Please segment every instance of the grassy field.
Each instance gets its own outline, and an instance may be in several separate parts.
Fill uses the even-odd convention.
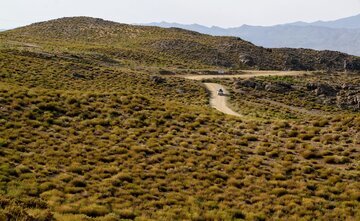
[[[282,94],[242,87],[234,81],[215,80],[225,85],[233,92],[230,99],[232,107],[247,117],[239,118],[224,115],[210,108],[208,104],[208,92],[200,82],[174,77],[165,71],[167,67],[180,68],[214,69],[213,64],[194,59],[188,66],[187,60],[159,55],[147,50],[140,56],[137,50],[127,49],[123,41],[117,44],[132,53],[116,57],[109,52],[119,53],[119,48],[92,43],[105,41],[110,33],[104,32],[105,37],[92,39],[89,44],[83,42],[94,33],[80,32],[78,43],[64,41],[67,37],[56,33],[49,33],[48,38],[59,39],[41,42],[41,37],[36,35],[33,27],[28,27],[16,34],[0,34],[0,220],[202,220],[358,220],[360,216],[360,154],[360,114],[357,110],[319,103],[310,92],[300,96],[295,92]],[[303,77],[259,78],[255,82],[282,82],[296,85],[314,81],[335,82],[331,78],[348,82],[358,82],[358,74],[344,79],[341,75],[316,74]],[[316,109],[329,115],[310,115],[268,103],[261,98],[308,110]],[[141,31],[130,29],[126,33],[135,39],[127,42],[141,41],[133,34]],[[50,26],[42,23],[37,30],[41,34]],[[170,34],[182,32],[174,29]],[[197,34],[187,33],[196,39]],[[151,55],[157,59],[150,62]]]

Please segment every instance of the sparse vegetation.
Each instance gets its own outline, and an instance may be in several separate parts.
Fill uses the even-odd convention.
[[[356,220],[360,215],[359,179],[360,115],[356,110],[335,107],[311,102],[312,97],[307,94],[300,97],[295,93],[281,94],[251,90],[241,94],[245,87],[235,88],[233,81],[220,81],[232,90],[231,105],[247,117],[241,118],[226,116],[208,107],[208,95],[201,83],[182,79],[168,74],[158,75],[163,66],[181,67],[193,57],[181,59],[145,50],[140,54],[133,54],[133,44],[144,39],[160,47],[153,33],[169,34],[168,38],[172,41],[176,34],[183,34],[195,41],[199,35],[191,32],[122,26],[115,24],[117,31],[126,33],[126,41],[113,39],[114,48],[106,45],[112,24],[97,21],[102,28],[95,27],[88,32],[79,32],[75,40],[68,32],[49,32],[43,43],[40,37],[50,26],[46,23],[0,34],[0,219],[22,220],[248,220]],[[327,81],[328,76],[323,74],[302,77],[260,78],[255,82],[280,82],[295,84],[315,79]],[[308,111],[318,104],[319,110],[326,111],[330,115],[312,115],[257,99],[260,97],[303,108]],[[185,67],[205,68],[211,66],[211,61],[198,58]],[[62,27],[60,19],[54,25]],[[352,80],[357,79],[355,75],[348,78]],[[87,36],[96,36],[87,41]],[[211,42],[211,37],[202,37]],[[57,41],[50,39],[58,35]]]

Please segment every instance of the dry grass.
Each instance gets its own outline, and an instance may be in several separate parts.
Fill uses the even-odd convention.
[[[358,113],[348,111],[326,117],[315,117],[294,114],[272,106],[254,106],[248,103],[244,111],[256,110],[252,120],[225,116],[208,107],[207,93],[200,83],[172,77],[154,78],[155,72],[150,68],[139,68],[110,64],[84,52],[84,44],[53,42],[45,47],[56,46],[57,50],[75,49],[80,57],[62,57],[62,52],[50,57],[32,49],[24,49],[17,46],[6,46],[2,39],[0,54],[0,219],[37,220],[239,220],[356,220],[359,216],[359,145],[360,117]],[[242,102],[233,95],[232,100],[235,107]],[[249,96],[247,102],[257,102],[256,98]]]

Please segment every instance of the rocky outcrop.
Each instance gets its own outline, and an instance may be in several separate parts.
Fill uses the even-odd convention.
[[[251,88],[257,90],[265,90],[269,92],[278,93],[286,93],[292,90],[293,89],[291,84],[283,82],[275,82],[265,83],[260,81],[256,81],[251,79],[246,79],[248,80],[240,80],[235,82],[235,87],[238,88],[244,87],[249,88]]]
[[[288,83],[280,82],[274,82],[276,83],[272,83],[266,84],[265,89],[267,91],[277,93],[284,93],[288,92],[292,90],[292,85]]]
[[[85,79],[86,78],[85,75],[78,73],[72,73],[72,77],[78,79]]]
[[[335,103],[339,108],[346,109],[360,110],[360,86],[355,85],[347,83],[342,85],[334,85],[314,83],[307,83],[306,87],[308,91],[312,91],[314,95],[318,97],[322,97],[323,102],[322,103],[330,105]]]
[[[360,110],[360,90],[358,91],[342,91],[336,95],[336,103],[338,107],[343,108],[351,108],[355,110]]]
[[[249,55],[243,54],[245,55],[240,55],[239,58],[242,63],[250,67],[254,66],[255,64],[254,58]]]
[[[313,102],[323,105],[332,106],[337,106],[338,108],[352,110],[356,111],[360,111],[360,86],[359,81],[350,82],[352,81],[339,83],[330,78],[327,78],[328,81],[323,81],[319,82],[315,81],[307,83],[297,82],[291,83],[280,81],[263,80],[252,78],[248,79],[240,80],[235,81],[234,85],[235,89],[247,91],[249,93],[256,93],[256,91],[261,92],[262,96],[266,94],[270,96],[275,96],[270,94],[266,92],[281,94],[288,94],[293,91],[300,94],[305,98],[309,98]]]
[[[239,80],[235,82],[235,84],[236,88],[240,88],[241,86],[249,88],[255,88],[257,84],[255,81],[249,80]]]
[[[332,86],[325,84],[310,83],[306,85],[307,89],[312,91],[314,92],[316,96],[322,95],[329,96],[336,96],[338,90]]]
[[[151,75],[150,80],[156,84],[161,84],[166,82],[166,79],[162,77],[158,76],[154,75],[156,76],[152,76]]]
[[[162,75],[175,75],[175,73],[171,71],[167,70],[159,70],[159,74]]]
[[[252,79],[248,79],[244,80],[239,80],[235,82],[235,87],[238,88],[244,87],[249,88],[260,90],[264,89],[265,87],[265,86],[262,82],[256,81]]]

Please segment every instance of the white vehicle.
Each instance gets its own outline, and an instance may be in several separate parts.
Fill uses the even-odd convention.
[[[219,89],[217,92],[218,95],[220,96],[224,96],[225,94],[224,95],[224,90],[223,89]]]

